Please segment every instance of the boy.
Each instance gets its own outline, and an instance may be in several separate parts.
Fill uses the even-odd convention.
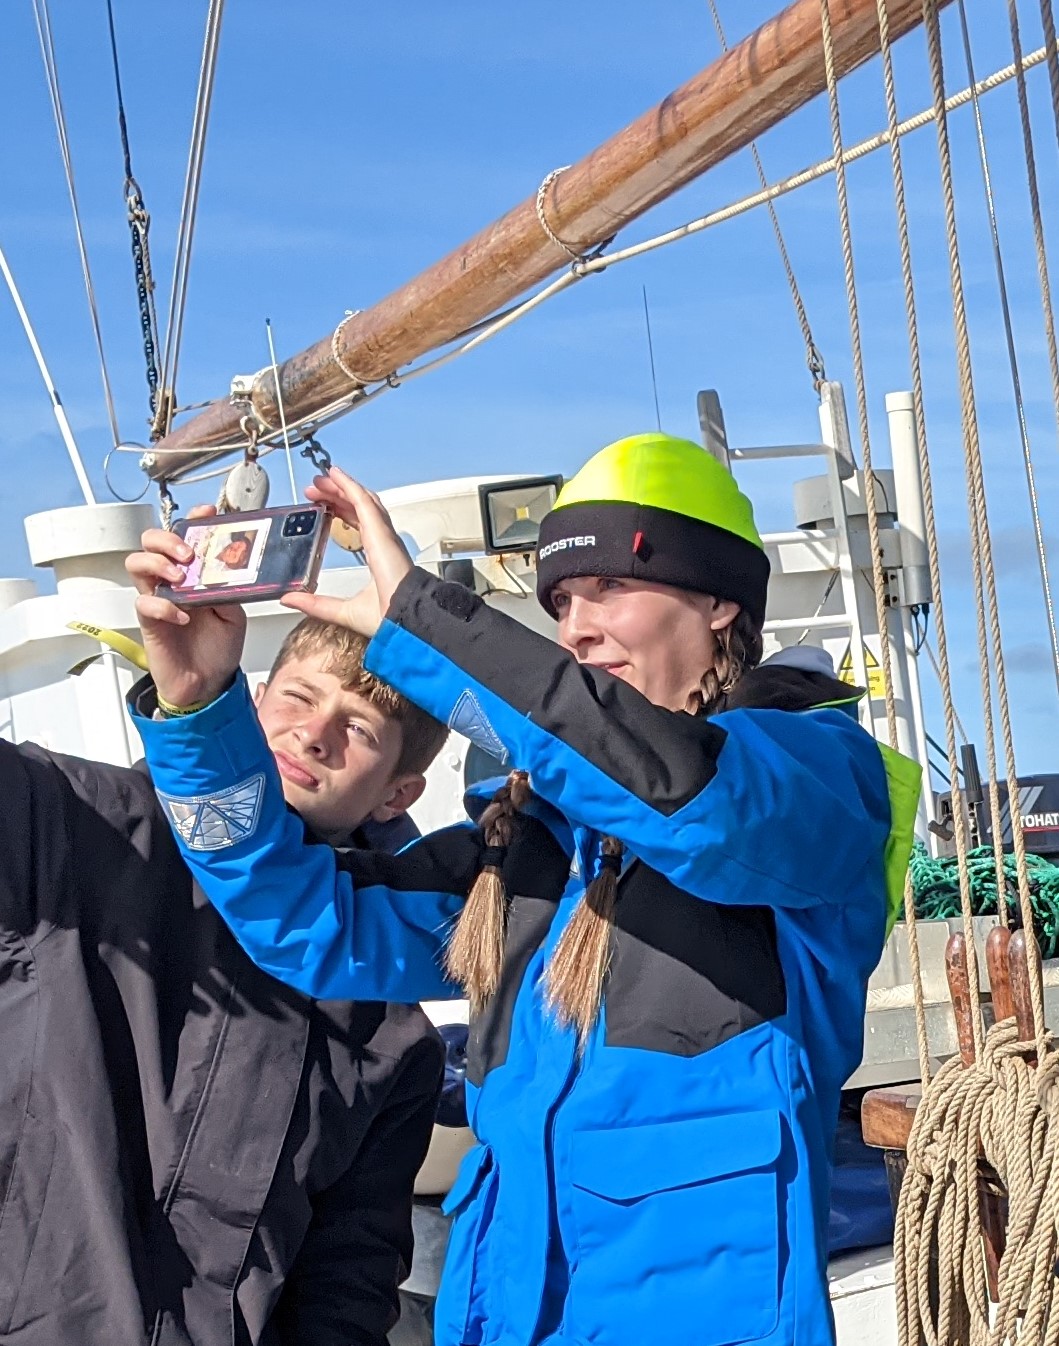
[[[0,741],[0,782],[5,800],[0,845],[0,1339],[26,1346],[199,1346],[203,1343],[381,1346],[396,1316],[397,1286],[411,1260],[411,1185],[429,1141],[442,1065],[441,1046],[419,1007],[305,999],[258,971],[239,948],[184,868],[146,769],[112,767]],[[416,832],[404,813],[424,788],[423,772],[444,741],[445,729],[363,670],[363,641],[325,623],[306,620],[286,640],[255,702],[288,799],[313,839],[335,845],[400,844]],[[236,805],[218,811],[196,835],[204,843],[245,816]],[[131,694],[141,714],[156,714],[155,689],[144,681]]]

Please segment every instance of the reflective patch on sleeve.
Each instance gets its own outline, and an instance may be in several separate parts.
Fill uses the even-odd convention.
[[[261,772],[240,783],[214,794],[183,798],[156,791],[172,827],[190,850],[215,851],[235,845],[251,837],[257,829],[266,778]]]
[[[461,693],[448,720],[449,728],[463,735],[503,764],[508,762],[509,754],[493,729],[483,709],[473,694],[468,689]]]

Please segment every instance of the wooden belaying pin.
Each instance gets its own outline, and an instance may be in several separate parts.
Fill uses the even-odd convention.
[[[1030,987],[1027,940],[1025,930],[1017,930],[1011,936],[1008,948],[1008,957],[1010,984],[1020,1041],[1034,1041],[1036,1036]],[[1026,1058],[1031,1065],[1037,1065],[1037,1058],[1035,1053]]]
[[[989,932],[985,947],[988,978],[991,989],[995,1020],[999,1022],[1015,1016],[1015,1004],[1012,996],[1008,957],[1011,932],[1008,927],[998,925]]]
[[[947,943],[945,957],[946,973],[953,1010],[961,1059],[965,1067],[974,1065],[975,1053],[972,1015],[979,1012],[979,998],[977,994],[972,995],[967,960],[966,940],[964,934],[958,931],[951,935]]]

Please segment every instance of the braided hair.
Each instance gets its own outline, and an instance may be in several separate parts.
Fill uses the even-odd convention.
[[[545,1003],[560,1024],[575,1029],[582,1052],[599,1015],[612,953],[612,932],[624,852],[624,843],[611,835],[602,836],[599,867],[562,934],[545,970]],[[464,986],[474,1013],[478,1013],[498,988],[509,904],[501,874],[504,850],[511,842],[515,816],[530,796],[527,774],[515,770],[495,796],[480,821],[486,845],[485,862],[467,900],[448,947],[446,961],[447,973]],[[756,666],[762,655],[761,627],[742,609],[732,622],[717,633],[717,650],[713,666],[703,675],[699,688],[689,697],[688,713],[712,715],[725,708],[727,698],[744,673]]]

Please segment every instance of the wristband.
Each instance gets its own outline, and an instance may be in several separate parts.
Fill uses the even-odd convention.
[[[212,702],[206,700],[199,701],[186,706],[177,706],[165,700],[161,695],[156,692],[156,699],[159,710],[167,717],[172,718],[187,716],[202,710]]]

